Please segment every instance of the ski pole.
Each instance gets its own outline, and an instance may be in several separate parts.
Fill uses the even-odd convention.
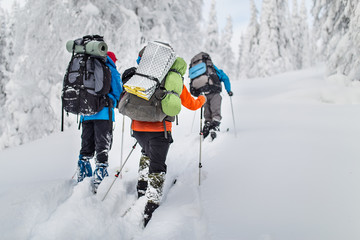
[[[237,136],[236,131],[235,120],[233,107],[232,98],[230,95],[230,100],[232,113],[234,128],[235,138]]]
[[[193,128],[195,120],[196,112],[194,112],[194,114],[191,127],[190,134],[192,133]]]
[[[121,151],[120,156],[121,154],[120,159],[120,166],[122,166],[123,160],[123,149],[124,135],[125,119],[125,115],[123,115],[122,129],[122,133],[121,146]],[[120,175],[120,178],[122,178],[122,175]]]
[[[200,141],[199,158],[199,187],[201,183],[201,170],[202,166],[201,161],[202,145],[202,138],[203,134],[202,129],[202,124],[203,116],[202,118],[203,112],[203,107],[201,107],[200,116],[200,134],[199,132],[200,137]]]
[[[115,178],[107,191],[104,196],[102,200],[103,202],[104,200],[108,194],[109,192],[116,180],[119,176],[127,161],[131,155],[136,146],[138,142],[136,142],[132,147],[131,151],[130,152],[124,162],[120,169],[116,172],[115,177]]]
[[[73,176],[72,177],[73,180],[76,174],[77,174],[77,170],[75,170],[75,172]]]

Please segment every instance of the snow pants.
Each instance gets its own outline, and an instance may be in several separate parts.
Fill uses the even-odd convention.
[[[166,172],[167,167],[165,163],[168,152],[170,145],[173,141],[171,134],[172,133],[168,131],[167,138],[165,138],[164,132],[145,132],[133,131],[133,137],[137,140],[140,145],[142,149],[142,154],[150,158],[149,169],[149,173],[157,173]]]
[[[88,120],[83,122],[82,123],[82,133],[81,137],[82,141],[81,143],[80,158],[83,157],[92,158],[96,152],[96,163],[108,163],[108,154],[110,150],[112,145],[113,135],[113,125],[112,121],[106,120]]]
[[[221,110],[222,96],[219,94],[221,93],[211,93],[206,95],[207,100],[205,104],[204,105],[204,113],[205,123],[206,121],[210,122],[215,121],[220,122],[222,118],[221,114]]]
[[[133,135],[136,139],[142,148],[142,155],[140,159],[139,170],[139,177],[137,187],[138,197],[145,195],[149,204],[152,206],[158,206],[162,198],[163,192],[163,187],[165,179],[166,171],[167,167],[165,163],[168,152],[170,145],[173,141],[172,139],[171,132],[168,132],[166,139],[164,133],[165,132],[143,132],[133,131]],[[145,210],[145,214],[151,216],[153,209],[149,212],[149,210],[146,206]]]

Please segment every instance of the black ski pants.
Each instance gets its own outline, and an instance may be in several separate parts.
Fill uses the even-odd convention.
[[[165,163],[168,152],[170,145],[173,141],[171,134],[171,132],[167,132],[167,138],[165,138],[164,132],[145,132],[133,131],[133,137],[137,140],[140,145],[142,149],[142,153],[150,158],[149,173],[155,173],[166,172],[167,167]]]
[[[106,120],[88,120],[83,122],[82,123],[82,133],[81,137],[82,141],[81,144],[80,157],[82,156],[92,158],[96,152],[96,163],[108,163],[108,154],[111,148],[112,144],[113,136],[113,132],[112,121]]]

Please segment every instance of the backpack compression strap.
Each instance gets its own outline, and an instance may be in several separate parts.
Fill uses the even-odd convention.
[[[159,79],[152,76],[147,75],[135,72],[135,75],[137,75],[147,78],[156,82],[158,83],[156,84],[160,84],[160,83]]]

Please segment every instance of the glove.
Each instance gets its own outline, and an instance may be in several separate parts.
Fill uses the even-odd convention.
[[[229,91],[228,94],[230,97],[233,96],[233,92],[231,91]]]
[[[206,96],[204,92],[202,92],[198,95],[200,96],[204,96],[205,100],[205,104],[207,101],[207,100]]]

